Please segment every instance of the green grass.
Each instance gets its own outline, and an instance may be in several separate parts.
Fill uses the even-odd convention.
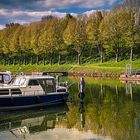
[[[51,65],[29,65],[18,65],[12,66],[14,65],[9,65],[3,66],[5,65],[0,65],[0,71],[4,71],[19,72],[31,73],[32,72],[40,72],[55,71],[59,71],[76,72],[92,73],[95,72],[105,72],[118,73],[123,73],[125,68],[125,65],[129,63],[129,61],[127,60],[123,61],[121,61],[117,63],[115,62],[107,62],[100,64],[102,63],[85,64],[80,65],[74,64],[65,64],[58,66],[57,64]],[[140,60],[136,60],[132,62],[133,69],[134,68],[140,69]]]
[[[7,66],[9,65],[3,66],[5,65],[0,65],[0,71],[4,71],[19,72],[23,72],[27,73],[36,72],[40,72],[55,71],[60,71],[64,70],[62,71],[67,71],[71,69],[73,67],[70,65],[60,65],[62,66],[54,65],[44,65],[46,66],[42,65],[16,65],[12,66],[14,65],[11,65]]]

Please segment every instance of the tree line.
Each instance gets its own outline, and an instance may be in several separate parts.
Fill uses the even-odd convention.
[[[139,54],[140,46],[140,16],[138,11],[136,8],[128,7],[115,8],[109,11],[98,11],[94,12],[88,16],[84,14],[80,14],[76,17],[68,14],[63,18],[59,18],[50,16],[43,17],[41,21],[28,24],[22,25],[15,23],[6,24],[6,28],[0,30],[0,55],[1,63],[5,64],[46,64],[50,63],[51,64],[56,63],[60,64],[67,63],[76,63],[80,64],[83,63],[96,62],[98,61],[102,63],[105,61],[113,61],[117,62],[126,59],[130,59],[130,61],[140,58],[140,52]]]

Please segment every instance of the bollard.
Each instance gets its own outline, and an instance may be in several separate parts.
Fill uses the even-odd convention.
[[[85,92],[85,82],[83,77],[81,77],[80,80],[80,92],[83,93]]]
[[[80,90],[78,96],[81,102],[83,102],[83,100],[85,96],[85,82],[83,77],[81,77],[80,80]]]

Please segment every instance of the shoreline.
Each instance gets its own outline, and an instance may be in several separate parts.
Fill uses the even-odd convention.
[[[95,72],[91,73],[87,73],[73,72],[68,72],[68,75],[71,76],[82,76],[91,77],[104,78],[119,78],[121,74],[122,73],[118,74],[110,72],[107,72],[103,73],[105,72],[100,73],[102,72],[98,73]]]
[[[119,78],[122,73],[123,75],[124,71],[124,67],[117,67],[111,66],[113,67],[107,66],[98,66],[93,64],[81,65],[64,64],[62,65],[29,65],[4,65],[0,65],[0,71],[12,71],[10,72],[17,74],[15,73],[24,72],[26,74],[31,74],[33,72],[67,72],[69,76],[84,76],[91,77],[112,78]]]

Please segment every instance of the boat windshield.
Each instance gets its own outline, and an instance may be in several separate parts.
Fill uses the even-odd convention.
[[[20,78],[16,78],[13,83],[13,85],[19,86],[23,86],[26,85],[27,81],[25,77],[18,77]]]
[[[0,73],[0,83],[8,84],[11,80],[11,78],[10,74],[4,74]]]

